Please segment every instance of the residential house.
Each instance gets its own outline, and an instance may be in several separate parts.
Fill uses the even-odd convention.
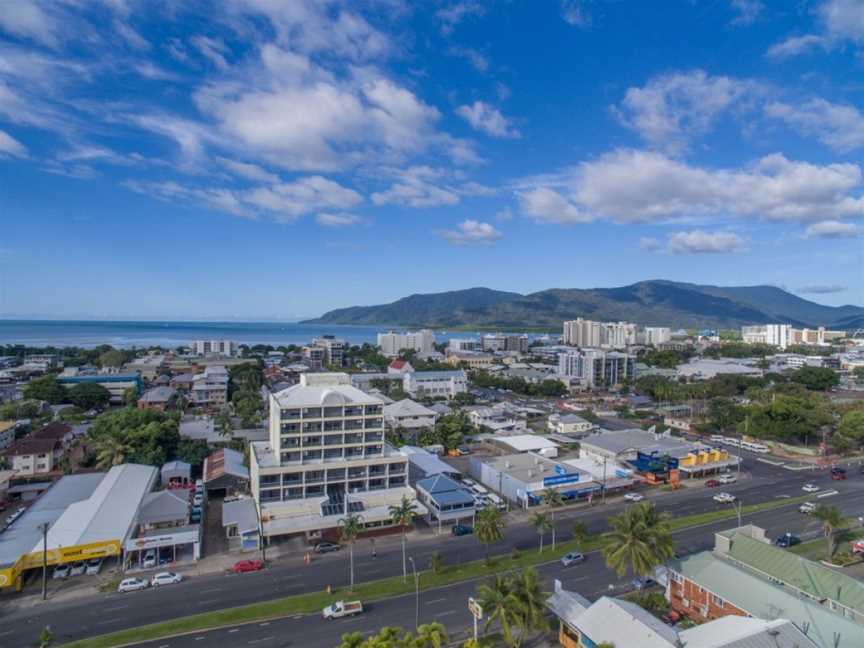
[[[138,409],[146,409],[163,412],[176,406],[177,400],[177,390],[166,386],[158,386],[145,391],[138,399],[137,404]]]
[[[192,405],[210,409],[220,409],[226,405],[227,399],[229,377],[227,370],[224,366],[214,365],[205,368],[203,372],[194,376],[191,394]]]
[[[397,358],[390,363],[387,368],[387,374],[399,374],[401,375],[415,371],[409,361],[403,359]]]
[[[453,371],[423,371],[404,374],[403,390],[414,398],[445,398],[450,399],[461,393],[468,392],[467,374],[461,370]]]
[[[473,517],[476,510],[475,498],[472,492],[464,486],[443,474],[438,474],[418,481],[415,486],[418,500],[428,509],[427,522],[437,521],[440,533],[442,522],[456,522],[460,520]]]
[[[409,432],[415,432],[421,429],[433,427],[438,419],[437,413],[421,404],[407,398],[384,406],[383,410],[385,423],[391,429],[402,428]]]
[[[570,413],[563,413],[550,415],[547,422],[547,428],[552,432],[559,434],[580,436],[589,434],[596,428],[595,424],[578,415]]]
[[[23,477],[51,473],[56,469],[57,463],[74,436],[72,427],[63,423],[53,422],[30,434],[14,442],[4,453],[10,460],[12,470],[19,476]]]

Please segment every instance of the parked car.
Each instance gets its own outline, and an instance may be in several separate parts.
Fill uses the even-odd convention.
[[[728,473],[720,475],[718,479],[719,483],[726,485],[734,483],[737,481],[737,477],[734,474]]]
[[[800,537],[795,536],[790,533],[788,533],[775,539],[774,544],[780,547],[787,548],[801,543]]]
[[[841,468],[834,468],[831,472],[831,480],[844,480],[847,478],[846,474],[846,470]]]
[[[636,578],[631,581],[632,586],[637,589],[645,589],[656,586],[657,582],[653,578],[649,577],[642,578]]]
[[[705,486],[711,488],[715,487],[719,487],[722,483],[717,479],[710,479],[705,482]]]
[[[101,569],[103,563],[103,559],[99,558],[94,558],[87,561],[86,566],[86,575],[98,575]]]
[[[159,586],[180,583],[183,579],[182,575],[171,572],[162,572],[153,576],[151,580],[151,586],[155,588]]]
[[[466,455],[471,453],[470,447],[463,445],[457,448],[462,455]]]
[[[731,503],[736,501],[736,497],[730,493],[722,492],[712,497],[714,500],[721,503]]]
[[[628,493],[624,495],[624,500],[632,502],[639,502],[643,500],[644,496],[640,494],[636,493]]]
[[[129,578],[122,580],[118,586],[117,591],[122,593],[136,591],[146,589],[149,585],[148,581],[144,579],[135,577],[136,578]]]
[[[70,569],[70,576],[74,576],[83,575],[86,570],[86,565],[84,561],[73,562]]]
[[[473,533],[473,528],[470,526],[459,524],[455,524],[451,529],[452,535],[457,536],[461,536],[468,535]]]
[[[322,611],[322,615],[324,619],[330,620],[343,617],[354,616],[363,612],[363,607],[361,601],[349,601],[351,602],[338,601],[329,606],[325,607]]]
[[[199,493],[198,493],[194,495],[193,500],[193,506],[201,506],[203,503],[203,494]]]
[[[561,558],[561,562],[564,567],[566,567],[584,562],[585,558],[584,554],[577,552],[571,552],[566,554]]]
[[[56,566],[51,577],[54,579],[67,579],[70,575],[70,564],[63,564]]]
[[[805,502],[800,505],[798,510],[802,513],[810,515],[816,512],[817,506],[815,503],[809,502]]]
[[[258,571],[263,569],[264,563],[260,560],[241,560],[234,564],[231,569],[235,573],[242,573]]]
[[[674,625],[681,620],[681,615],[674,610],[670,610],[670,611],[662,616],[661,619],[665,624],[670,625]]]
[[[314,546],[313,551],[316,553],[321,554],[333,552],[338,551],[342,548],[339,544],[327,542],[320,542]]]
[[[153,568],[157,566],[157,557],[155,549],[149,549],[145,554],[143,561],[143,567],[146,569]]]
[[[813,493],[819,491],[820,489],[819,487],[812,483],[806,483],[802,488],[802,490],[809,493]]]

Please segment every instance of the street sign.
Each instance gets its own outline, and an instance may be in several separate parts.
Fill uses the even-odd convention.
[[[469,611],[475,619],[480,620],[483,618],[483,611],[482,607],[476,599],[472,597],[469,597],[468,602],[468,607]]]

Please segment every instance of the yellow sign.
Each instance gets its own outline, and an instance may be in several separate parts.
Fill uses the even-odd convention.
[[[107,541],[49,549],[46,558],[49,565],[81,561],[115,555],[119,555],[121,550],[121,544],[119,540]],[[43,555],[41,551],[36,551],[23,557],[23,569],[41,567],[43,563]]]

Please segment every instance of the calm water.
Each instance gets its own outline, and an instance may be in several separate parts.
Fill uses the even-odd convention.
[[[174,347],[187,344],[197,339],[228,339],[239,343],[280,345],[308,343],[312,338],[322,335],[334,335],[352,344],[373,343],[377,342],[377,333],[388,330],[387,326],[353,326],[276,323],[121,321],[78,321],[0,320],[0,344],[22,344],[30,346],[68,346],[93,347],[102,344],[109,344],[116,347],[144,347],[155,345]],[[461,332],[452,334],[452,337],[477,337],[478,333]],[[450,337],[438,329],[436,336],[440,342]]]

